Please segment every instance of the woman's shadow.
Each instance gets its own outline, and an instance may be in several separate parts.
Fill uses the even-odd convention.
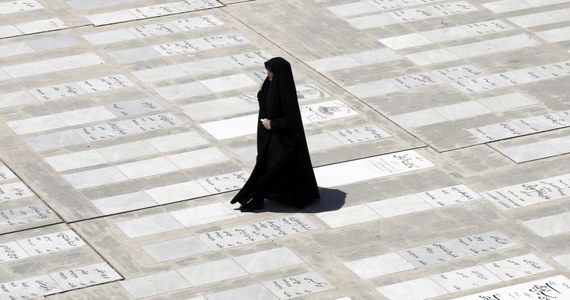
[[[301,213],[318,213],[322,212],[338,210],[345,205],[346,193],[340,190],[336,189],[331,189],[327,188],[319,187],[320,199],[316,200],[304,208],[300,209],[294,207],[288,206],[277,201],[265,200],[264,207],[260,212],[271,212],[294,213],[294,212]]]

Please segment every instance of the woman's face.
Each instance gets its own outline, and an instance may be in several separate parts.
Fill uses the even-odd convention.
[[[272,82],[273,74],[268,68],[267,70],[267,76],[270,82],[271,80]]]

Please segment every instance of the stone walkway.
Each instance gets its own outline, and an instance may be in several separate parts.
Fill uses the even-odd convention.
[[[285,0],[281,1],[193,0],[0,0],[0,299],[283,299],[430,299],[557,300],[570,299],[570,0]],[[247,179],[255,161],[256,93],[266,74],[262,62],[279,55],[292,62],[308,143],[323,199],[300,212],[268,201],[264,212],[243,214],[228,202]]]

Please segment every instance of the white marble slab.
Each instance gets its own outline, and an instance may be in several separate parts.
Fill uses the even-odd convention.
[[[338,130],[327,133],[345,145],[351,145],[351,144],[364,142],[377,140],[389,137],[391,136],[388,133],[375,124],[370,124],[361,126]]]
[[[13,179],[17,177],[10,169],[10,168],[5,165],[1,163],[0,164],[0,182],[4,180],[6,180]]]
[[[126,280],[124,281],[120,281],[120,285],[128,291],[130,295],[137,299],[147,297],[159,295],[173,291],[191,287],[191,284],[186,280],[176,271],[166,271]]]
[[[188,282],[194,286],[198,286],[248,275],[248,273],[232,259],[228,258],[222,260],[214,261],[187,267],[177,269],[177,272],[181,274]]]
[[[35,97],[40,101],[47,101],[54,100],[62,98],[71,97],[81,95],[87,92],[77,83],[67,83],[53,86],[41,87],[28,90],[29,93]]]
[[[427,109],[406,113],[390,116],[389,118],[401,126],[408,128],[415,128],[446,122],[450,121],[448,119],[433,109]]]
[[[286,247],[280,247],[282,248],[277,248],[234,257],[234,260],[244,269],[251,274],[258,273],[283,268],[294,265],[303,264],[303,261],[294,253]]]
[[[64,133],[69,133],[70,137],[72,133],[78,136],[82,139],[84,143],[96,141],[104,139],[109,139],[132,134],[137,133],[127,126],[124,121],[120,122],[112,122],[99,124],[67,131],[64,131]]]
[[[365,204],[369,207],[375,211],[379,215],[385,218],[398,216],[426,210],[433,209],[433,207],[415,194],[414,195],[410,195],[382,200],[372,202]]]
[[[17,242],[14,241],[0,244],[0,262],[11,261],[17,260],[30,257],[30,256]]]
[[[430,276],[430,278],[451,293],[471,289],[480,287],[500,282],[502,280],[482,266],[476,266]]]
[[[163,98],[167,100],[176,100],[186,98],[190,98],[210,94],[211,90],[199,82],[191,82],[187,83],[160,87],[153,88],[155,92],[159,94]]]
[[[65,291],[69,290],[86,287],[103,283],[120,280],[122,278],[111,266],[106,263],[100,263],[64,270],[51,273],[48,275],[56,281]]]
[[[469,132],[481,141],[486,142],[494,141],[519,136],[530,133],[530,132],[519,126],[514,122],[510,121],[498,123],[496,124],[488,125],[476,128],[468,129]]]
[[[133,193],[95,199],[91,201],[93,205],[103,213],[107,215],[131,210],[135,210],[148,207],[156,206],[158,203],[154,201],[146,194],[142,192],[137,192]]]
[[[250,174],[246,172],[240,171],[242,172],[237,172],[219,175],[200,179],[196,181],[210,193],[210,194],[214,194],[229,191],[235,190],[241,188],[245,183]]]
[[[508,157],[512,160],[518,163],[521,163],[544,158],[559,155],[565,153],[544,142],[538,142],[534,143],[530,143],[516,146],[506,147],[498,146],[497,150]]]
[[[89,93],[104,91],[113,90],[119,88],[134,86],[134,84],[130,81],[123,75],[118,74],[116,75],[108,76],[92,79],[84,80],[77,83],[81,88]]]
[[[379,39],[378,41],[390,48],[397,50],[413,47],[421,46],[426,45],[433,43],[432,41],[425,37],[420,33],[413,33],[409,34],[402,35],[386,38]]]
[[[80,247],[85,245],[85,243],[73,230],[64,231],[22,239],[16,241],[19,246],[26,251],[27,254],[31,256],[35,256],[43,254],[56,252],[69,249]]]
[[[563,137],[545,140],[544,143],[549,146],[557,150],[561,153],[566,153],[570,152],[570,136],[563,136]]]
[[[256,86],[259,84],[245,74],[236,74],[238,75],[233,75],[204,80],[200,81],[200,83],[210,90],[215,93],[244,88]]]
[[[495,74],[495,76],[501,80],[508,85],[514,85],[527,83],[550,79],[550,77],[540,72],[539,68],[533,67],[531,68],[523,69]]]
[[[72,184],[75,188],[80,189],[99,186],[103,185],[108,184],[116,183],[128,180],[128,178],[121,172],[115,167],[107,167],[103,168],[91,170],[67,174],[63,176],[68,182]]]
[[[553,270],[553,268],[534,254],[528,254],[486,264],[483,266],[500,278],[505,281],[516,279]]]
[[[116,11],[105,13],[87,15],[85,16],[92,24],[96,26],[110,24],[123,22],[128,21],[136,20],[138,18],[126,10],[121,11]]]
[[[5,210],[0,211],[0,228],[13,227],[38,222],[50,220],[56,218],[56,214],[49,209],[48,207],[42,204],[37,204],[35,205],[31,205]]]
[[[5,26],[0,26],[0,38],[12,37],[15,36],[22,35],[22,32],[16,27],[12,25],[7,25]]]
[[[67,28],[67,26],[61,19],[57,18],[53,18],[51,19],[47,19],[29,22],[15,24],[16,27],[25,34],[29,34],[41,32],[51,31],[60,29]]]
[[[138,133],[146,132],[176,126],[184,123],[179,119],[172,113],[162,113],[164,114],[150,115],[136,118],[118,122],[119,127],[127,127],[131,132]]]
[[[172,217],[185,227],[189,227],[206,224],[212,223],[218,221],[229,219],[237,217],[237,215],[234,210],[225,205],[221,203],[213,203],[209,204],[175,211],[169,213]]]
[[[114,114],[105,107],[97,106],[99,107],[94,107],[76,110],[59,113],[55,114],[57,118],[63,121],[66,126],[73,126],[92,122],[108,120],[116,118]]]
[[[196,198],[208,195],[211,193],[196,181],[187,181],[189,182],[184,182],[160,187],[149,189],[143,192],[152,198],[155,202],[161,204],[170,203],[178,201]]]
[[[175,66],[184,72],[184,76],[195,75],[206,73],[220,72],[221,71],[230,70],[234,68],[232,64],[224,59],[224,57],[214,58],[195,61],[179,64]]]
[[[193,131],[189,131],[191,132],[187,132],[176,134],[171,134],[146,140],[150,144],[159,151],[163,153],[188,148],[192,148],[209,144],[209,142],[198,133]]]
[[[38,61],[27,63],[6,66],[1,69],[12,78],[19,78],[37,75],[49,73],[59,71],[48,59],[43,61]]]
[[[565,299],[570,297],[570,280],[562,275],[555,276],[518,284],[512,285],[458,298],[455,300],[478,300],[486,298],[496,300],[536,300],[549,299]]]
[[[414,269],[415,267],[399,255],[396,253],[389,253],[387,254],[365,258],[343,263],[351,270],[360,277],[366,279],[382,276],[399,272]]]
[[[242,53],[228,56],[222,58],[235,67],[259,66],[273,57],[271,54],[263,50],[258,50],[257,51]]]
[[[109,56],[119,64],[130,64],[135,63],[139,61],[150,60],[164,57],[159,50],[158,52],[155,48],[148,46],[144,47],[132,48],[122,50],[108,51],[107,54]]]
[[[552,257],[556,262],[564,267],[569,270],[570,270],[570,252],[569,254],[565,254]]]
[[[66,125],[62,120],[55,115],[45,115],[42,116],[6,122],[6,124],[12,131],[18,135],[23,135],[37,132],[42,131],[55,129],[65,127]]]
[[[315,214],[317,217],[327,224],[330,228],[337,228],[377,220],[383,218],[379,215],[372,209],[366,205],[362,204],[363,205],[358,205],[342,208],[336,211],[324,212]]]
[[[16,42],[14,43],[8,44],[0,46],[0,57],[7,57],[25,54],[33,53],[36,51],[26,43],[24,42]]]
[[[307,143],[309,152],[311,152],[333,148],[335,148],[343,145],[343,143],[336,139],[329,133],[324,133],[320,134],[312,135],[307,137]],[[248,162],[255,163],[257,152],[256,147],[245,147],[237,150],[236,152],[243,160]]]
[[[22,198],[31,197],[35,195],[23,182],[15,182],[13,183],[8,183],[0,185],[0,202],[14,200]]]
[[[271,292],[267,288],[260,284],[256,284],[243,287],[236,288],[224,291],[214,293],[206,295],[208,300],[225,300],[229,299],[242,300],[258,299],[269,300],[275,300],[279,299]]]
[[[0,298],[5,299],[26,299],[44,296],[45,295],[54,294],[65,290],[55,281],[49,275],[45,274],[20,280],[9,282],[0,283]]]
[[[180,109],[189,117],[196,121],[202,121],[220,118],[227,116],[236,115],[246,113],[253,113],[259,109],[257,98],[254,94],[245,94],[240,96],[219,99],[203,102],[189,104],[177,107]],[[219,109],[223,107],[225,109]]]
[[[459,238],[455,239],[450,239],[448,242],[461,251],[469,255],[477,255],[515,246],[517,243],[503,233],[497,230],[492,231]]]
[[[391,154],[362,159],[315,168],[315,173],[319,186],[327,187],[354,183],[360,181],[417,170],[431,167],[433,164],[413,150]]]
[[[309,273],[301,274],[275,280],[263,282],[264,286],[280,299],[287,299],[304,296],[335,288],[330,283],[319,274],[315,272],[311,272]]]
[[[474,200],[481,199],[481,196],[480,196],[468,187],[464,185],[457,185],[453,186],[447,187],[441,189],[437,189],[415,194],[417,196],[434,207],[440,207]]]
[[[159,151],[152,146],[145,140],[141,140],[135,142],[120,144],[112,146],[100,148],[95,150],[100,156],[104,157],[106,162],[116,162],[159,153]]]
[[[399,87],[387,80],[379,80],[375,81],[348,86],[346,88],[350,93],[360,98],[366,98],[384,95],[390,93],[403,91]]]
[[[445,241],[440,243],[435,243],[418,247],[408,249],[397,252],[399,256],[403,258],[415,267],[420,267],[437,263],[456,259],[468,256],[465,252],[456,247],[449,241]]]
[[[157,214],[124,221],[119,222],[115,222],[115,225],[120,228],[123,233],[130,238],[136,238],[149,235],[185,228],[177,220],[167,213],[160,213],[162,214]]]
[[[563,213],[534,219],[522,222],[525,226],[536,234],[542,237],[548,237],[562,234],[567,233],[570,229],[570,212]]]
[[[356,111],[349,106],[342,102],[338,100],[333,100],[315,104],[305,105],[300,107],[301,116],[304,124],[316,123],[317,122],[328,121],[336,119],[354,116],[359,115]]]
[[[142,246],[142,249],[157,262],[163,262],[191,256],[213,251],[196,236],[191,236],[183,238],[170,240]]]
[[[63,70],[67,70],[84,67],[97,65],[106,63],[97,54],[93,53],[84,53],[81,54],[50,59],[49,62],[59,71]]]
[[[448,62],[461,59],[459,58],[461,57],[457,55],[450,51],[450,49],[442,48],[443,49],[438,49],[423,51],[405,55],[406,58],[416,64],[422,66],[433,64]]]
[[[489,114],[493,112],[483,105],[475,101],[467,102],[438,107],[434,108],[435,111],[443,116],[450,121],[462,120],[463,119],[472,118],[480,115]]]
[[[490,75],[488,76],[483,76],[475,78],[463,79],[458,79],[460,80],[450,82],[451,84],[462,92],[467,94],[480,92],[498,88],[506,86],[507,85],[495,76]]]
[[[536,34],[543,39],[551,43],[556,43],[558,42],[570,40],[570,27],[562,27],[564,28],[559,28],[537,32]]]
[[[480,103],[495,112],[502,112],[514,109],[535,105],[537,104],[535,101],[524,95],[519,93],[509,93],[498,96],[480,99],[476,101]]]
[[[391,300],[401,300],[402,295],[406,295],[406,299],[411,300],[422,300],[447,294],[448,292],[442,287],[430,278],[426,277],[397,283],[376,288],[381,294]]]
[[[227,229],[203,233],[199,235],[200,240],[209,246],[212,250],[223,249],[248,244],[256,242],[290,235],[302,232],[310,231],[318,228],[305,217],[301,215],[292,215],[294,216],[285,217]]]
[[[0,3],[0,15],[8,14],[12,13],[28,11],[35,10],[43,9],[44,8],[41,4],[34,0],[13,0],[9,2],[4,2]]]
[[[128,101],[118,102],[107,106],[107,110],[109,110],[114,115],[118,117],[125,116],[140,114],[162,110],[163,108],[156,100],[149,98],[144,98],[142,99],[132,100]]]
[[[200,124],[200,127],[211,135],[217,140],[221,140],[238,137],[246,135],[254,134],[257,129],[258,116],[259,115],[255,114],[250,115],[217,121],[213,121]]]
[[[46,134],[30,137],[25,139],[26,143],[33,149],[39,152],[52,149],[74,145],[80,144],[85,142],[83,136],[72,130],[57,132]]]
[[[421,73],[401,76],[388,79],[388,81],[392,83],[396,86],[405,91],[413,89],[426,87],[436,85],[444,82],[440,78],[432,73],[427,72],[425,73]]]
[[[172,161],[178,168],[182,169],[186,169],[198,167],[212,164],[219,163],[230,160],[231,159],[218,149],[214,147],[208,148],[175,154],[167,156],[168,160]]]
[[[492,11],[495,13],[502,13],[520,10],[531,8],[533,7],[530,3],[526,1],[508,0],[503,0],[499,1],[491,2],[483,4],[483,6]]]
[[[115,167],[129,179],[134,179],[162,174],[179,171],[180,170],[172,161],[165,157],[159,157],[155,158],[142,160],[130,163],[116,165],[118,166]]]
[[[568,197],[570,193],[570,175],[564,175],[518,184],[488,191],[482,193],[483,196],[501,209],[509,209],[531,205],[538,203],[555,200]]]
[[[119,29],[115,30],[111,30],[82,35],[81,36],[94,45],[100,45],[118,42],[133,40],[137,39],[138,37],[132,33],[127,29]]]

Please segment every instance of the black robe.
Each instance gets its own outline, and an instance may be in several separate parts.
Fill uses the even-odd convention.
[[[282,58],[278,57],[265,62],[265,67],[273,73],[273,77],[271,81],[267,77],[258,93],[259,111],[257,133],[257,153],[256,164],[248,180],[232,201],[244,204],[256,194],[293,206],[300,208],[304,207],[316,199],[320,198],[317,184],[310,159],[299,107],[296,89],[290,64]],[[271,130],[265,129],[259,120],[265,118],[271,120]]]

